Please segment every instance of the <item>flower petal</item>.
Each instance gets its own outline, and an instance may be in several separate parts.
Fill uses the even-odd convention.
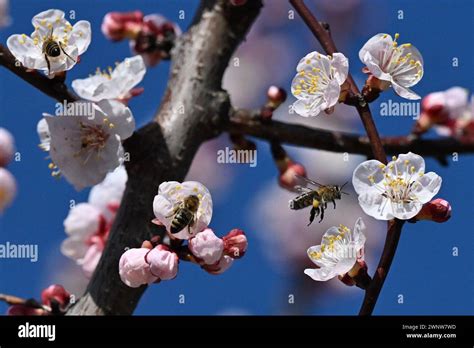
[[[130,109],[122,103],[115,100],[103,100],[97,103],[97,104],[101,110],[105,113],[110,121],[114,125],[113,130],[115,134],[119,135],[122,141],[126,139],[132,135],[135,129],[135,121],[132,113]]]
[[[417,100],[422,98],[417,94],[408,88],[402,86],[393,80],[392,81],[392,86],[395,92],[400,96],[407,99],[412,100]]]
[[[332,55],[333,59],[331,61],[331,66],[335,68],[334,75],[334,77],[340,86],[343,84],[347,78],[348,73],[349,69],[349,62],[347,58],[341,53],[335,53]]]
[[[355,190],[359,195],[365,193],[374,193],[378,192],[376,185],[379,185],[384,179],[383,172],[381,168],[383,164],[377,160],[369,160],[364,162],[363,162],[357,166],[353,173],[352,183]],[[373,178],[374,182],[372,183],[369,178]]]
[[[391,220],[394,216],[392,210],[392,205],[391,201],[387,198],[383,197],[380,193],[367,192],[359,194],[358,198],[360,206],[366,214],[375,218],[379,220]]]
[[[335,270],[328,268],[320,268],[318,269],[306,269],[305,268],[304,273],[311,277],[313,280],[320,281],[326,281],[331,279],[337,276],[338,274],[333,271]]]
[[[422,203],[426,203],[430,201],[439,191],[441,187],[442,182],[442,178],[433,172],[430,172],[425,174],[416,181],[420,184],[414,186],[413,191],[418,199]]]
[[[78,51],[78,55],[82,55],[88,48],[91,41],[91,26],[89,22],[84,20],[80,20],[73,27],[69,41],[69,45],[76,46]]]
[[[47,68],[47,64],[41,49],[39,46],[35,45],[33,40],[30,37],[16,34],[8,37],[7,44],[8,48],[16,59],[26,68],[31,69],[35,69],[39,70]]]

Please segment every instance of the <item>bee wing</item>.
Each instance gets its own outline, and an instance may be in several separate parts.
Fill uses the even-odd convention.
[[[312,190],[306,187],[300,186],[301,185],[298,185],[294,186],[294,188],[295,190],[303,193],[309,192],[313,191]]]
[[[295,175],[298,179],[310,184],[317,187],[323,187],[326,185],[323,185],[307,178],[299,175]]]

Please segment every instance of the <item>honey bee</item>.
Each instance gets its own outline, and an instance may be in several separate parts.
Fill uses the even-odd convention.
[[[170,229],[171,234],[175,234],[187,227],[190,233],[190,227],[194,226],[196,219],[196,214],[198,210],[200,202],[199,197],[191,195],[184,198],[174,209],[172,214],[167,217],[173,216]]]
[[[53,28],[51,28],[51,32],[48,36],[44,38],[44,41],[42,47],[42,52],[44,55],[48,68],[48,74],[50,74],[51,66],[49,58],[54,59],[58,57],[63,53],[70,59],[74,62],[76,62],[69,54],[64,51],[63,45],[61,41],[55,41],[53,34]]]
[[[313,185],[316,189],[311,189],[307,187],[295,186],[295,189],[302,193],[289,202],[289,208],[293,210],[299,210],[311,206],[310,217],[308,227],[313,222],[315,217],[321,214],[320,223],[324,217],[324,212],[329,202],[333,203],[335,210],[336,208],[336,200],[341,200],[341,194],[349,194],[342,191],[343,188],[348,182],[341,186],[335,185],[323,185],[304,177],[298,176],[299,179],[303,180],[307,183]]]

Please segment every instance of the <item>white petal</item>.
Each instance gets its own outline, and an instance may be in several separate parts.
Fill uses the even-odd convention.
[[[47,26],[47,24],[54,24],[57,20],[61,21],[65,17],[65,13],[63,11],[56,9],[50,9],[39,13],[33,17],[32,21],[32,25],[36,27],[37,26]]]
[[[418,214],[422,207],[422,204],[419,202],[411,202],[409,203],[397,204],[393,204],[393,209],[392,207],[394,217],[403,220],[407,220],[412,218]]]
[[[322,108],[327,109],[337,104],[339,99],[341,89],[339,84],[337,80],[332,80],[325,89],[324,94],[324,98],[325,102],[319,106]]]
[[[110,121],[114,126],[112,130],[114,133],[120,136],[121,140],[125,140],[132,135],[135,129],[135,121],[132,113],[130,109],[122,103],[115,100],[103,100],[97,103],[100,108],[107,116]]]
[[[69,46],[76,46],[78,51],[78,55],[82,55],[87,49],[91,41],[91,26],[89,22],[84,20],[80,20],[73,27],[69,41]]]
[[[111,76],[113,81],[120,85],[121,94],[117,96],[117,98],[122,97],[127,93],[134,87],[141,82],[146,72],[146,67],[143,58],[140,56],[136,56],[131,58],[127,58],[121,63],[116,67]]]
[[[413,100],[417,100],[422,98],[417,94],[408,88],[400,85],[394,81],[392,79],[392,86],[395,92],[400,96],[406,99]]]
[[[389,167],[393,164],[395,173],[407,173],[409,177],[425,173],[425,160],[420,156],[411,152],[405,154],[400,154],[396,160],[389,162],[387,166]]]
[[[306,117],[314,117],[319,115],[323,110],[322,106],[325,106],[324,101],[322,97],[318,97],[310,101],[301,100],[297,100],[292,106],[294,111],[301,116]]]
[[[389,55],[388,53],[393,49],[393,41],[391,36],[387,34],[381,33],[374,36],[366,42],[359,52],[359,57],[362,62],[367,66],[372,74],[377,77],[386,80],[381,76],[376,76],[383,73],[382,68]],[[379,69],[374,69],[377,67]],[[385,55],[383,54],[385,51]]]
[[[153,210],[156,217],[166,228],[168,232],[170,229],[173,216],[172,216],[174,208],[173,203],[168,200],[161,194],[155,196],[153,203]]]
[[[392,202],[388,199],[384,197],[380,194],[374,193],[363,193],[358,196],[359,203],[361,207],[366,214],[375,218],[379,220],[391,220],[394,216],[392,210]]]
[[[442,182],[442,178],[433,172],[430,172],[425,174],[416,181],[420,184],[415,184],[413,191],[418,199],[422,203],[426,203],[430,201],[439,191],[441,187]]]
[[[29,36],[15,35],[11,35],[7,41],[7,45],[9,49],[15,58],[25,67],[29,69],[45,69],[47,65],[46,61],[42,52],[41,47],[35,45],[33,40]]]
[[[82,238],[75,237],[69,237],[62,242],[60,249],[62,254],[69,258],[76,260],[83,258],[87,251],[88,247]]]
[[[335,270],[331,269],[325,268],[320,268],[318,269],[306,269],[305,268],[304,273],[311,277],[313,280],[320,281],[326,281],[331,279],[337,276],[338,274],[333,271]]]
[[[334,76],[337,82],[341,85],[344,83],[347,78],[349,66],[349,62],[347,58],[341,53],[335,53],[331,56],[333,57],[331,64],[335,69]]]
[[[86,239],[98,231],[100,225],[101,213],[97,208],[92,205],[88,203],[80,203],[70,209],[67,217],[64,221],[64,227],[66,234],[79,238]]]
[[[81,98],[92,101],[97,102],[103,99],[115,99],[109,96],[107,87],[109,80],[107,77],[101,74],[97,74],[85,79],[77,79],[72,82],[72,87],[76,94],[80,96]]]
[[[356,167],[353,173],[352,183],[355,190],[359,195],[365,193],[378,192],[378,191],[375,185],[379,185],[384,179],[383,172],[380,167],[382,163],[376,160],[369,160],[364,162],[363,162]],[[373,177],[374,181],[374,185],[370,182],[369,177]]]
[[[50,152],[50,134],[47,122],[43,117],[38,123],[37,126],[37,132],[39,136],[40,140],[40,146],[42,150]]]

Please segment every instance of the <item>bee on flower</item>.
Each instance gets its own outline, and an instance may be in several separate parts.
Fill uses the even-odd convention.
[[[51,79],[57,73],[69,70],[78,62],[78,57],[86,51],[91,41],[91,26],[89,22],[84,20],[79,21],[73,26],[65,19],[65,15],[62,10],[51,9],[40,13],[33,17],[32,22],[34,29],[33,33],[29,36],[25,34],[16,34],[9,37],[7,41],[7,46],[13,55],[25,68],[35,70],[43,70]]]
[[[199,182],[191,181],[181,183],[174,181],[162,183],[159,187],[158,195],[154,197],[153,208],[156,218],[154,222],[165,226],[168,233],[173,238],[186,240],[205,230],[211,221],[212,213],[212,198],[207,188]]]

